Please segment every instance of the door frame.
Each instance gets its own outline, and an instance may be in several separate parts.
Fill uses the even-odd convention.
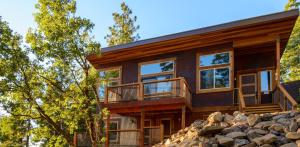
[[[238,81],[239,89],[242,90],[242,88],[244,85],[249,86],[254,85],[252,84],[242,84],[242,76],[254,75],[255,77],[255,84],[254,82],[255,90],[255,95],[254,93],[255,99],[255,104],[259,104],[260,101],[259,98],[257,91],[258,93],[258,75],[256,75],[260,72],[251,72],[253,73],[239,74],[238,77]],[[248,96],[252,96],[252,94],[250,95],[249,93]],[[244,97],[246,96],[242,93]]]

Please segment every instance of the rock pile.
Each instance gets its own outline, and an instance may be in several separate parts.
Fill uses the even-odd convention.
[[[229,147],[255,147],[259,146],[262,147],[295,147],[300,146],[300,112],[285,112],[261,114],[254,114],[246,115],[237,111],[233,115],[225,114],[218,112],[212,113],[205,121],[201,120],[197,120],[188,127],[184,129],[180,130],[169,138],[158,144],[154,147],[216,147],[220,146]]]

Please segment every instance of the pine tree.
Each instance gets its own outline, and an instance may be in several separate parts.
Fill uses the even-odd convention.
[[[113,26],[109,27],[109,30],[110,32],[105,38],[107,42],[108,46],[112,46],[117,45],[124,44],[136,41],[140,38],[138,33],[137,32],[138,28],[139,30],[139,25],[136,26],[135,24],[137,20],[137,18],[136,16],[132,16],[132,10],[123,2],[122,4],[121,2],[121,7],[122,13],[118,13],[116,12],[112,14],[113,18],[115,24]]]
[[[298,18],[294,27],[293,32],[292,32],[288,43],[286,47],[285,51],[281,60],[281,72],[282,78],[285,82],[289,81],[300,80],[300,19]],[[285,10],[289,10],[291,9],[298,8],[300,3],[295,0],[289,0],[285,7]]]

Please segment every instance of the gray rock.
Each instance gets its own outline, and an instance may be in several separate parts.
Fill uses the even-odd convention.
[[[277,120],[277,122],[283,125],[288,126],[290,125],[290,120],[285,118],[281,118]]]
[[[286,138],[294,140],[296,140],[300,139],[300,133],[294,132],[289,132],[286,134]]]
[[[216,137],[219,144],[223,146],[229,147],[233,146],[233,141],[235,141],[231,138],[224,136],[218,135],[214,136]]]
[[[271,134],[267,134],[267,135],[260,137],[254,138],[252,141],[256,143],[258,145],[269,144],[274,142],[278,139],[277,138],[275,135]]]
[[[247,132],[247,136],[250,141],[252,141],[254,138],[261,137],[264,135],[268,134],[268,132],[264,130],[258,129],[252,129],[254,130],[250,130]]]
[[[257,114],[252,114],[247,117],[247,121],[249,125],[249,126],[253,126],[257,123],[261,121],[260,116]]]
[[[252,142],[248,144],[241,147],[256,147],[257,146],[256,143]]]
[[[279,114],[281,115],[277,115],[272,118],[273,120],[277,120],[281,118],[286,118],[287,116],[287,114]]]
[[[210,135],[216,134],[220,132],[225,128],[221,126],[205,126],[207,127],[203,127],[199,132],[200,137],[201,136]]]
[[[245,139],[235,139],[234,142],[234,147],[241,147],[241,146],[249,144],[249,141]]]
[[[246,133],[242,132],[232,132],[227,134],[226,133],[226,137],[229,137],[234,139],[238,138],[236,139],[242,139],[246,137]]]
[[[289,131],[294,132],[296,132],[298,128],[298,126],[297,122],[293,119],[290,124],[289,127]]]
[[[269,130],[273,130],[279,132],[284,132],[284,128],[286,128],[282,125],[277,123],[273,124],[267,129]]]
[[[263,129],[267,129],[274,123],[271,121],[262,121],[264,122],[260,122],[254,126],[254,128]]]
[[[211,114],[210,114],[208,118],[207,119],[209,123],[217,123],[222,121],[223,120],[223,116],[221,112],[215,112]]]
[[[268,144],[264,144],[259,147],[275,147],[272,145]]]
[[[279,147],[297,147],[297,144],[295,143],[290,143],[282,145]]]
[[[241,132],[241,131],[240,127],[236,126],[232,126],[228,128],[224,128],[222,131],[223,134],[227,134],[233,132]]]
[[[228,123],[229,124],[233,124],[234,117],[233,116],[226,113],[224,116],[224,122]]]

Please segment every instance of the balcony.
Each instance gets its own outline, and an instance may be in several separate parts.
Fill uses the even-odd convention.
[[[190,108],[191,106],[191,92],[189,86],[184,78],[180,77],[181,78],[176,78],[163,80],[159,80],[146,82],[133,83],[129,84],[124,84],[116,86],[110,86],[106,88],[105,92],[105,96],[104,105],[108,106],[139,107],[144,107],[156,105],[164,105],[162,104],[171,105],[176,105],[176,104],[180,105],[184,104],[186,106]]]

